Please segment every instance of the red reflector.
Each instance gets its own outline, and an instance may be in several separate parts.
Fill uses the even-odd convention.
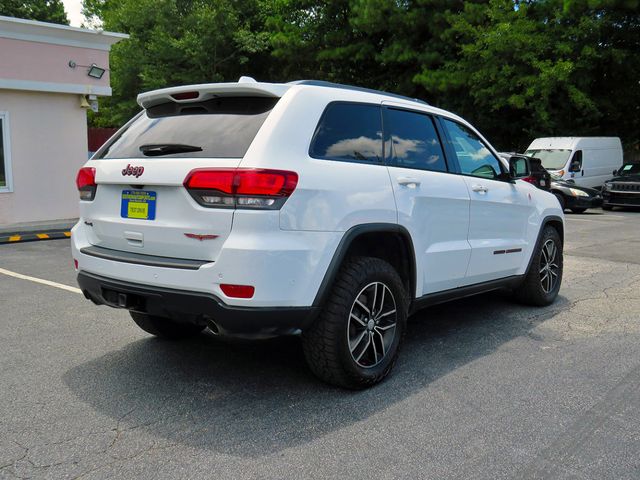
[[[75,270],[77,271],[78,269],[78,261],[75,259],[73,259],[74,263]]]
[[[229,297],[240,298],[252,298],[256,289],[252,286],[238,285],[225,284],[221,284],[220,287],[224,294]]]
[[[189,173],[184,183],[185,188],[215,190],[232,195],[263,196],[288,196],[294,191],[298,181],[297,173],[289,171],[257,169],[196,169]]]
[[[85,187],[89,187],[96,186],[95,179],[95,168],[91,167],[82,167],[78,172],[76,179],[76,183],[78,190],[79,190]]]
[[[195,99],[199,97],[199,92],[195,91],[190,91],[192,92],[185,92],[173,94],[170,96],[176,100],[180,100]]]

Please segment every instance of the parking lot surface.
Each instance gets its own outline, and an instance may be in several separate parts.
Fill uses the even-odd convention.
[[[506,293],[487,294],[423,310],[411,319],[405,346],[392,376],[380,386],[359,393],[332,388],[316,380],[306,367],[297,337],[254,342],[224,340],[207,333],[196,339],[177,343],[160,341],[137,329],[126,312],[93,305],[76,291],[6,274],[12,272],[76,288],[68,240],[0,245],[0,335],[0,478],[207,478],[224,479],[315,478],[384,479],[407,478],[462,479],[640,479],[640,212],[594,212],[567,216],[564,281],[557,302],[546,308],[524,307],[512,302]]]

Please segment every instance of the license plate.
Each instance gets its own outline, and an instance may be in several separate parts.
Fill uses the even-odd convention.
[[[127,190],[122,190],[121,211],[121,217],[126,218],[148,220],[154,220],[156,211],[156,201],[157,197],[156,192],[149,191]]]

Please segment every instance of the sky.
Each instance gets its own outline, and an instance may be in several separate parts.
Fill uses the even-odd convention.
[[[83,21],[83,17],[81,13],[81,4],[82,0],[63,0],[64,7],[71,26],[79,27]]]

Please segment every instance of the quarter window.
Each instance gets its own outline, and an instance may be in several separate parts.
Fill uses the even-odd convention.
[[[461,173],[474,176],[491,179],[497,179],[502,172],[501,164],[482,141],[468,128],[451,120],[443,119],[443,122],[446,128],[451,142],[456,154],[461,171]]]
[[[386,140],[390,143],[387,148],[393,165],[398,167],[411,168],[443,172],[447,170],[443,152],[435,127],[433,120],[429,115],[397,109],[385,109],[384,124]]]
[[[315,158],[355,162],[374,163],[382,164],[382,131],[380,107],[375,105],[350,103],[332,103],[326,109],[316,129],[310,148],[310,155]]]

